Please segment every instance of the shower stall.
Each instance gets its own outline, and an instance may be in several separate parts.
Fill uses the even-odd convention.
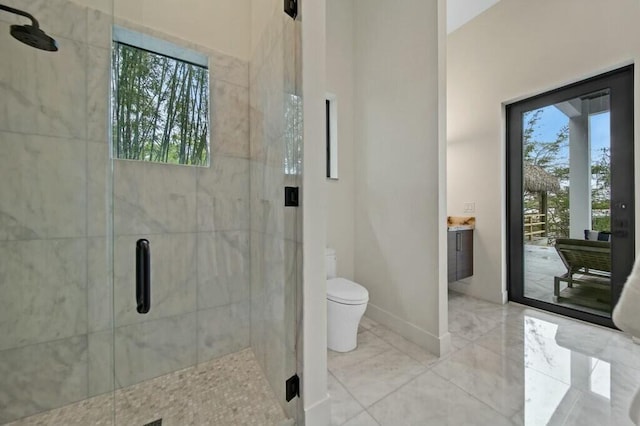
[[[285,187],[299,188],[302,181],[302,131],[300,85],[300,22],[284,11],[281,0],[189,1],[189,8],[178,2],[108,0],[0,0],[0,317],[0,425],[181,425],[234,424],[287,425],[302,423],[298,398],[292,398],[298,365],[300,303],[302,280],[302,210],[285,204]]]

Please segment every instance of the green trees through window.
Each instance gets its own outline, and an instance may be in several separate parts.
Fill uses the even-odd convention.
[[[552,106],[526,112],[523,117],[523,154],[525,163],[538,167],[558,182],[559,188],[547,191],[547,211],[541,211],[540,191],[523,190],[524,214],[546,213],[546,235],[551,238],[568,238],[570,234],[570,193],[571,189],[569,151],[569,119],[554,120],[545,117],[549,110],[556,108]],[[609,111],[594,114],[588,115],[590,136],[590,173],[587,177],[589,181],[591,208],[591,224],[590,229],[600,231],[611,231],[610,207],[611,191],[611,168],[609,132]],[[555,129],[555,134],[551,134],[551,129]]]
[[[546,141],[541,140],[539,133],[545,108],[524,113],[523,122],[523,147],[525,163],[539,167],[557,180],[560,184],[559,189],[548,193],[548,209],[545,213],[541,209],[540,193],[524,190],[524,203],[525,213],[539,213],[548,214],[546,227],[547,235],[552,238],[567,238],[569,234],[569,174],[568,149],[569,129],[568,124],[564,124],[558,129],[554,139]]]
[[[114,42],[112,54],[112,98],[113,154],[115,158],[192,165],[208,165],[209,159],[209,74],[206,68],[122,43]]]

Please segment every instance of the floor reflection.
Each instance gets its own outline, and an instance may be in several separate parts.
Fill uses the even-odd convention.
[[[548,424],[557,409],[564,401],[570,388],[571,378],[571,352],[557,345],[554,341],[558,326],[552,323],[525,315],[523,324],[525,338],[524,342],[525,378],[525,424]]]
[[[596,403],[605,411],[610,404],[611,396],[611,363],[601,359],[581,353],[579,348],[570,349],[562,346],[556,340],[561,325],[525,314],[523,323],[524,327],[525,391],[525,408],[524,423],[528,425],[540,425],[560,422],[559,417],[566,412],[567,404],[573,405],[576,401],[575,394],[570,392],[571,389],[590,393]],[[599,402],[597,397],[602,397]]]

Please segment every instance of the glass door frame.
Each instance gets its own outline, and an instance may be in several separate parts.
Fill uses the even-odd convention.
[[[635,258],[635,220],[634,173],[634,66],[630,65],[619,69],[520,101],[505,106],[506,118],[506,178],[507,209],[506,244],[507,288],[510,301],[609,327],[615,327],[611,318],[552,303],[525,297],[524,262],[523,173],[523,129],[522,114],[530,111],[606,89],[610,90],[611,134],[611,233],[612,271],[611,275],[612,307],[616,304]]]

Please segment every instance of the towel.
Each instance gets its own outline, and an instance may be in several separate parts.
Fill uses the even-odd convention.
[[[634,342],[637,343],[640,336],[640,311],[638,308],[640,305],[640,257],[637,257],[631,273],[627,279],[619,300],[613,311],[612,317],[614,322],[617,327],[631,335]],[[629,412],[630,419],[637,425],[640,425],[640,389],[638,389],[631,404]]]
[[[640,307],[640,257],[637,257],[631,273],[627,279],[619,300],[613,311],[613,321],[617,327],[635,337],[640,339],[640,309],[637,308]]]
[[[631,419],[636,425],[640,425],[640,391],[638,391],[635,396],[631,404],[630,412],[629,414]]]

